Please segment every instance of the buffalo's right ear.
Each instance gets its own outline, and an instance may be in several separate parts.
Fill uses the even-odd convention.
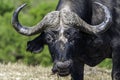
[[[41,52],[44,48],[44,39],[43,41],[44,37],[43,39],[43,34],[42,32],[39,36],[32,40],[27,42],[27,47],[26,51],[28,51],[33,53],[37,53]]]

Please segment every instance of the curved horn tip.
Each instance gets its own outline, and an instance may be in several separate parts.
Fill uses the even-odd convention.
[[[102,7],[103,7],[104,11],[107,12],[108,17],[111,17],[111,13],[110,13],[108,8],[104,5],[98,2],[93,2],[93,3],[98,5]]]
[[[101,3],[97,2],[93,2],[94,4],[103,5]]]
[[[23,7],[27,5],[26,3],[25,3],[20,6]]]
[[[105,6],[99,2],[93,2],[94,4],[98,4],[100,6],[105,7],[107,6]]]
[[[93,2],[93,3],[98,5],[104,8],[105,9],[109,9],[107,7],[99,2]]]
[[[23,4],[19,7],[17,8],[15,12],[18,12],[26,6],[28,4],[24,3],[26,4]]]
[[[12,22],[15,22],[13,21],[18,20],[15,18],[19,18],[18,17],[19,12],[28,4],[23,4],[15,10],[13,14]]]

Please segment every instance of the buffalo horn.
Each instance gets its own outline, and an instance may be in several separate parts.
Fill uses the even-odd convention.
[[[24,26],[21,25],[18,19],[19,12],[27,5],[25,4],[22,5],[16,9],[13,15],[12,20],[12,24],[13,26],[16,30],[18,32],[21,34],[28,36],[29,36],[42,32],[40,31],[44,31],[42,30],[46,27],[46,23],[45,25],[46,21],[44,19],[36,25],[32,27],[28,27]]]
[[[103,9],[105,14],[105,18],[103,22],[97,25],[91,25],[82,20],[80,17],[77,17],[78,22],[77,25],[78,27],[79,25],[79,28],[83,31],[91,34],[95,34],[102,33],[108,29],[112,21],[112,18],[110,13],[107,7],[100,3],[96,2],[93,2],[98,5]]]

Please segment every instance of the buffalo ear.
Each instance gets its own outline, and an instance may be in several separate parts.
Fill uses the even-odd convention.
[[[39,36],[32,40],[27,42],[27,47],[26,51],[32,52],[33,53],[37,53],[41,52],[44,48],[44,39],[43,41],[44,37],[43,39],[43,34],[40,34]]]

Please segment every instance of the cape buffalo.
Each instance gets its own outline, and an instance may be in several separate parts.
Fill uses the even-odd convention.
[[[83,80],[84,67],[84,63],[90,66],[95,66],[105,59],[106,58],[111,58],[112,60],[113,65],[112,72],[112,80],[120,80],[120,28],[120,0],[59,0],[56,10],[49,13],[36,25],[32,27],[26,27],[21,25],[18,19],[18,15],[21,10],[25,5],[26,4],[24,4],[16,9],[13,15],[12,20],[12,24],[16,31],[23,35],[30,36],[37,34],[41,34],[38,37],[31,41],[28,41],[27,46],[27,51],[39,53],[43,49],[45,44],[47,44],[49,48],[51,56],[53,60],[54,64],[52,71],[52,72],[57,74],[60,76],[66,76],[70,74],[71,74],[72,80]]]

